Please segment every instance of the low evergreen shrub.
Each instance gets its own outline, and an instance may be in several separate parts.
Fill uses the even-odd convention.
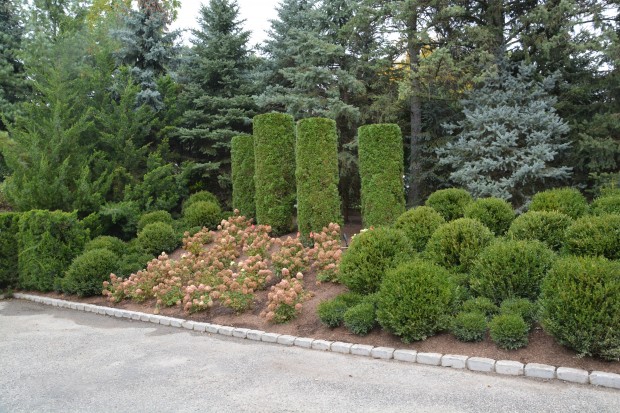
[[[547,244],[547,246],[556,251],[561,249],[566,238],[566,230],[573,222],[570,217],[562,213],[554,211],[533,211],[522,214],[515,219],[508,230],[507,237],[522,240],[538,240]]]
[[[502,349],[513,350],[526,346],[528,343],[528,339],[529,327],[522,317],[517,314],[511,313],[509,314],[501,314],[493,318],[489,325],[489,330],[491,338],[496,345]]]
[[[449,271],[431,262],[417,260],[410,262],[404,263],[395,268],[388,271],[381,285],[378,296],[377,320],[382,327],[400,337],[406,343],[419,340],[423,340],[450,326],[454,286]]]
[[[425,253],[426,257],[435,262],[451,270],[458,272],[468,272],[480,251],[492,241],[493,235],[491,231],[479,221],[467,218],[461,218],[454,221],[449,222],[439,227],[432,235],[427,245]]]
[[[472,196],[466,190],[457,188],[449,188],[436,191],[430,195],[425,203],[425,205],[435,209],[447,221],[451,221],[460,218],[464,216],[465,209],[473,200]]]
[[[127,247],[126,243],[120,239],[115,237],[109,236],[99,236],[87,242],[84,248],[84,252],[97,249],[106,249],[113,252],[119,257],[126,253]]]
[[[466,342],[479,342],[484,340],[488,326],[486,316],[479,312],[461,312],[456,315],[452,324],[451,332],[458,340]]]
[[[254,139],[252,135],[244,135],[233,136],[231,144],[232,192],[232,202],[233,208],[239,210],[240,215],[250,218],[255,218],[256,214],[255,199],[254,170],[255,172]]]
[[[376,317],[376,307],[375,303],[369,300],[364,300],[364,301],[348,309],[345,313],[343,318],[345,327],[354,334],[359,335],[365,335],[374,329],[377,324]]]
[[[171,215],[168,211],[159,210],[157,211],[149,212],[142,215],[139,220],[137,224],[137,229],[139,233],[146,225],[156,222],[161,222],[166,223],[172,225],[173,223],[173,219]]]
[[[502,199],[496,198],[483,198],[475,201],[467,205],[464,212],[464,217],[469,218],[476,219],[481,222],[491,230],[495,235],[499,236],[505,234],[508,229],[515,218],[515,213],[510,203]]]
[[[501,303],[500,310],[500,314],[516,314],[521,316],[531,329],[538,318],[538,306],[536,303],[524,298],[510,298],[505,300]]]
[[[19,213],[0,213],[0,290],[17,287],[18,281],[18,255],[17,238],[19,218]]]
[[[541,323],[546,331],[562,344],[576,351],[582,355],[598,356],[608,360],[620,360],[620,268],[620,262],[608,260],[602,257],[578,257],[568,256],[557,261],[543,282],[540,301],[541,309]]]
[[[124,201],[122,202],[108,203],[102,206],[99,211],[99,221],[103,234],[115,236],[127,241],[135,237],[138,222],[140,215],[140,210],[136,202],[130,201]]]
[[[349,292],[340,295],[330,300],[324,301],[319,304],[317,308],[317,313],[321,322],[330,328],[334,328],[343,324],[344,316],[348,309],[358,305],[364,297],[356,293]]]
[[[597,216],[589,216],[583,217],[575,221],[566,231],[565,247],[567,252],[573,255],[592,256],[603,256],[609,259],[620,259],[620,215],[612,214]]]
[[[175,250],[179,244],[179,240],[177,235],[171,225],[160,222],[150,224],[146,225],[142,231],[138,233],[137,241],[139,246],[146,252],[157,256],[163,252],[170,252]]]
[[[101,295],[103,288],[103,282],[109,280],[110,274],[115,272],[118,269],[119,261],[118,255],[107,249],[92,249],[77,257],[71,264],[67,270],[64,277],[60,281],[62,291],[69,294],[75,294],[79,296],[88,296]]]
[[[414,250],[420,252],[424,250],[432,234],[442,225],[446,223],[445,219],[436,211],[432,208],[425,206],[421,206],[409,210],[399,216],[394,225],[395,228],[403,231],[409,240]]]
[[[214,230],[221,221],[221,210],[218,205],[210,201],[199,201],[191,204],[184,210],[183,219],[185,226],[189,228],[196,227],[206,227]]]
[[[338,280],[345,285],[352,291],[362,294],[370,294],[378,291],[385,272],[390,268],[394,267],[401,262],[410,259],[413,253],[410,243],[402,231],[386,227],[382,227],[357,234],[353,239],[349,247],[342,257],[339,267]]]
[[[529,211],[557,211],[575,219],[587,214],[589,209],[588,203],[585,197],[577,189],[571,188],[558,188],[540,192],[533,196],[532,200],[529,206]]]
[[[591,204],[590,209],[591,214],[596,215],[616,214],[620,214],[620,198],[619,194],[614,196],[605,196],[596,198]]]
[[[556,254],[543,243],[539,241],[511,240],[502,239],[494,242],[481,251],[475,262],[471,272],[470,285],[471,290],[478,295],[488,298],[497,304],[508,298],[527,298],[536,301],[540,292],[540,285],[546,274],[552,266],[556,258]]]
[[[215,195],[208,191],[202,190],[190,195],[183,203],[182,206],[183,215],[185,210],[189,207],[195,203],[200,202],[211,202],[219,206],[220,204],[218,199]]]
[[[485,297],[476,297],[465,301],[462,306],[462,311],[469,313],[474,312],[483,314],[487,319],[490,319],[501,312],[498,306],[494,304],[491,300]]]

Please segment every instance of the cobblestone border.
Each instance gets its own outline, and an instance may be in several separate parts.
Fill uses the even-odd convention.
[[[120,309],[99,306],[19,293],[14,293],[12,297],[56,307],[71,309],[138,321],[146,322],[190,330],[268,343],[274,343],[286,346],[294,346],[309,349],[368,357],[379,359],[421,364],[512,376],[519,376],[547,380],[557,379],[566,382],[591,385],[620,390],[620,374],[597,371],[589,372],[585,370],[534,363],[525,364],[515,361],[447,354],[417,352],[413,350],[376,347],[368,345],[329,341],[303,337],[298,337],[242,328],[204,323],[169,317],[136,312]]]

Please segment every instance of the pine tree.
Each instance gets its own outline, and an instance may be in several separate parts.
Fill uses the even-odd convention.
[[[25,74],[23,63],[17,55],[21,45],[23,33],[23,26],[20,21],[19,14],[20,11],[15,1],[11,0],[5,0],[0,5],[0,130],[7,130],[2,117],[11,120],[16,109],[15,105],[24,99],[26,93]]]
[[[488,78],[480,88],[474,89],[462,103],[465,120],[444,126],[450,132],[458,131],[457,140],[438,150],[441,164],[452,165],[454,169],[450,177],[455,183],[466,188],[476,197],[497,197],[509,200],[517,207],[523,206],[535,192],[546,186],[571,177],[571,168],[561,165],[559,161],[570,145],[561,138],[569,132],[569,126],[557,115],[553,106],[556,101],[547,91],[556,83],[552,76],[540,81],[535,80],[535,65],[522,64],[516,67],[504,61],[500,64],[498,74]]]
[[[185,151],[191,157],[203,163],[204,169],[218,174],[217,179],[221,186],[228,188],[230,184],[230,149],[232,137],[242,133],[251,133],[251,120],[256,110],[252,96],[254,88],[250,80],[250,72],[253,67],[252,55],[248,45],[250,32],[242,29],[243,21],[239,19],[239,6],[235,0],[210,0],[208,4],[201,7],[199,20],[200,30],[194,30],[193,47],[180,73],[185,83],[180,98],[185,110],[180,121],[182,127],[178,129],[176,136]],[[217,191],[217,187],[208,189]]]

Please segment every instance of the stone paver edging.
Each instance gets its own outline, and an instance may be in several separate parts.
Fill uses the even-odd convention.
[[[435,353],[421,353],[414,350],[376,347],[368,345],[329,341],[303,337],[298,337],[229,326],[223,326],[157,315],[148,314],[113,308],[73,302],[28,294],[14,293],[14,298],[26,300],[48,305],[138,321],[146,322],[190,330],[238,338],[323,351],[327,351],[379,359],[438,366],[504,375],[529,377],[547,380],[555,379],[573,383],[586,384],[615,389],[620,389],[620,374],[596,371],[590,372],[585,370],[532,363],[525,364],[509,360],[495,360],[487,358]]]

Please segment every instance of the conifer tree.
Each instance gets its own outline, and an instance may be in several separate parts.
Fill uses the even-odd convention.
[[[15,104],[24,99],[26,90],[24,67],[22,62],[17,55],[21,45],[23,33],[23,26],[20,21],[17,3],[13,0],[5,0],[0,5],[0,130],[6,130],[2,117],[11,120],[15,109]]]

